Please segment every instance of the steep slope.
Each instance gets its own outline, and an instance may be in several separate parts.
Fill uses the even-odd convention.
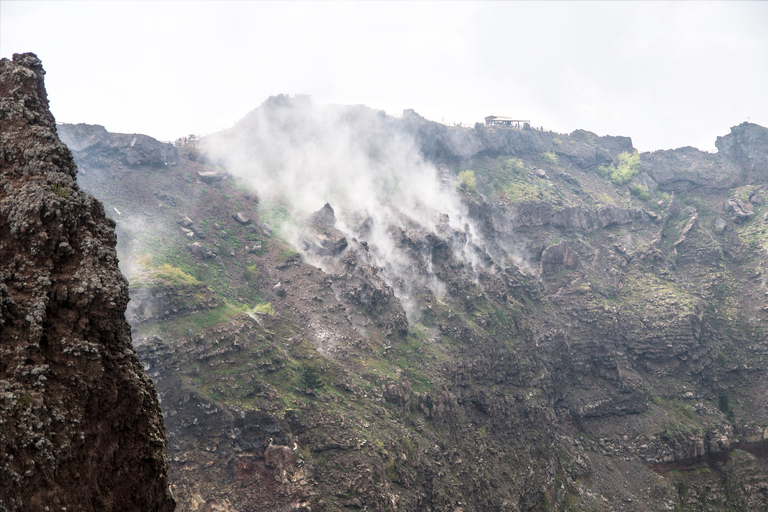
[[[82,184],[104,199],[118,221],[119,251],[131,281],[137,350],[160,390],[169,431],[172,481],[182,510],[660,510],[765,510],[768,505],[765,441],[768,435],[765,261],[766,249],[765,128],[744,123],[718,141],[719,154],[707,154],[691,148],[635,155],[629,138],[535,131],[445,127],[409,113],[398,119],[364,107],[318,107],[306,98],[273,97],[230,130],[207,140],[208,152],[181,145],[177,162],[170,145],[148,140],[141,152],[165,156],[154,161],[131,154],[133,136],[103,133],[98,127],[58,127],[86,171]],[[81,141],[91,131],[102,133],[99,145]]]
[[[131,345],[130,330],[124,316],[129,286],[117,268],[115,223],[105,217],[102,203],[80,190],[75,179],[77,170],[69,150],[59,141],[44,86],[42,63],[32,54],[16,55],[12,60],[0,59],[0,428],[0,510],[124,510],[171,511],[175,505],[168,484],[164,426],[153,382],[147,377]]]

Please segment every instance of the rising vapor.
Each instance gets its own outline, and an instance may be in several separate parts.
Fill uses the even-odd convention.
[[[309,97],[291,97],[281,95],[269,99],[229,130],[207,138],[203,145],[211,159],[221,163],[232,173],[258,191],[262,198],[280,198],[291,206],[293,214],[299,221],[329,202],[338,220],[335,226],[351,240],[367,243],[372,265],[382,270],[382,276],[395,291],[412,319],[417,312],[413,298],[414,288],[426,287],[439,298],[444,292],[444,286],[430,268],[431,255],[424,253],[421,266],[407,251],[400,250],[394,232],[416,230],[442,236],[451,231],[454,252],[464,258],[465,268],[472,272],[480,263],[472,237],[473,229],[456,190],[453,178],[446,170],[440,170],[422,158],[412,136],[402,129],[399,120],[363,106],[316,105]],[[288,241],[302,253],[307,261],[323,268],[323,262],[302,246],[299,230],[281,226]]]

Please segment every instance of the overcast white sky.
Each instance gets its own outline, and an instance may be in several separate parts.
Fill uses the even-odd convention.
[[[473,123],[491,114],[531,120],[532,124],[564,133],[581,127],[601,135],[630,135],[636,147],[643,151],[690,145],[713,151],[715,136],[726,134],[731,126],[749,120],[768,127],[768,2],[485,2],[346,2],[28,1],[0,0],[0,58],[31,50],[43,60],[51,108],[58,122],[103,124],[111,132],[144,133],[166,141],[191,133],[205,134],[229,127],[272,94],[309,94],[319,103],[364,104],[398,116],[407,107],[434,121]]]

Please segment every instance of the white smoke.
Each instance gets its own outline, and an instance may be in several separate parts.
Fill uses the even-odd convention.
[[[297,215],[313,213],[327,203],[333,207],[338,220],[335,227],[349,237],[368,242],[374,262],[410,313],[414,312],[412,292],[425,285],[437,296],[444,294],[444,286],[428,267],[426,276],[414,268],[414,260],[397,247],[390,232],[394,228],[435,232],[438,219],[447,217],[449,226],[465,234],[471,242],[473,231],[452,181],[421,157],[412,136],[404,132],[397,120],[380,112],[361,106],[349,107],[314,104],[309,98],[278,96],[269,99],[231,129],[205,139],[204,147],[213,159],[223,162],[227,169],[258,191],[262,198],[279,197],[289,201]],[[465,244],[454,248],[465,261],[466,269],[478,268],[480,261]],[[296,234],[288,241],[301,250]]]

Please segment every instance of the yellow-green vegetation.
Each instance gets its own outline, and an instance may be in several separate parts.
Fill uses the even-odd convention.
[[[191,332],[198,333],[207,328],[215,326],[225,322],[228,322],[237,317],[247,314],[247,309],[240,305],[226,302],[215,308],[207,310],[199,311],[192,314],[176,317],[170,320],[157,324],[152,324],[140,327],[139,330],[140,334],[158,334],[169,337],[182,338],[186,336]]]
[[[267,315],[271,316],[275,314],[275,311],[271,303],[267,302],[262,303],[258,304],[250,311],[253,313],[259,315]]]
[[[548,200],[566,205],[571,204],[572,200],[553,184],[550,180],[531,175],[524,162],[518,158],[502,157],[491,158],[483,157],[474,161],[474,170],[477,180],[477,187],[481,192],[502,202],[509,203],[542,200]]]
[[[192,285],[199,284],[199,282],[196,278],[177,267],[172,266],[166,263],[161,265],[156,268],[153,274],[154,278],[165,282],[172,285]]]
[[[258,269],[255,263],[247,266],[244,272],[243,277],[246,282],[252,283],[257,281],[258,277]]]
[[[551,150],[543,153],[541,158],[542,162],[543,162],[550,165],[557,165],[558,163],[558,158],[556,154],[552,151]]]
[[[51,191],[58,196],[62,198],[69,198],[69,189],[64,185],[58,182],[51,184]]]
[[[638,183],[634,183],[630,185],[630,192],[641,200],[646,201],[650,198],[650,194],[648,188]]]
[[[539,188],[531,184],[527,183],[511,182],[504,189],[504,198],[508,200],[511,203],[538,200],[542,199]]]
[[[390,458],[385,464],[385,473],[388,480],[393,481],[397,480],[400,477],[396,469],[394,459]]]
[[[457,178],[457,184],[460,189],[467,192],[473,192],[476,188],[476,179],[474,171],[470,170],[464,170],[459,172]]]
[[[600,166],[597,171],[605,177],[609,179],[616,185],[626,185],[633,177],[639,173],[640,159],[639,152],[635,151],[633,153],[623,152],[618,156],[619,163],[608,166]]]
[[[164,285],[167,286],[183,286],[200,284],[200,281],[180,268],[167,263],[155,266],[152,254],[143,254],[136,258],[139,265],[145,268],[146,272],[141,273],[132,279],[131,285],[135,287]]]
[[[404,448],[407,454],[411,458],[413,458],[415,454],[415,446],[410,438],[405,437],[400,440],[400,445]]]
[[[504,190],[511,182],[516,181],[520,182],[526,179],[524,163],[520,159],[514,158],[499,157],[494,159],[488,158],[481,159],[476,162],[477,166],[477,172],[481,180],[481,187],[484,192],[490,194],[502,194]]]

